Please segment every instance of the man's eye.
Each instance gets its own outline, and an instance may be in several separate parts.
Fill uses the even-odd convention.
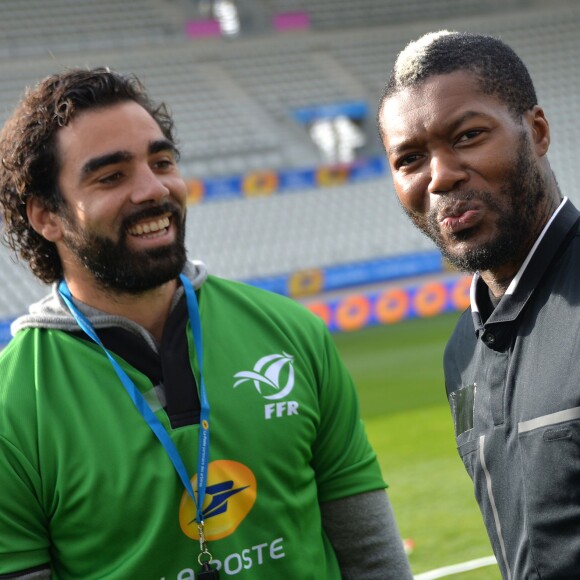
[[[171,168],[175,165],[175,161],[173,159],[167,158],[162,158],[164,159],[157,160],[154,165],[156,168],[161,169],[167,169]]]
[[[414,155],[408,155],[400,159],[396,164],[397,168],[408,166],[412,164],[418,160],[420,156],[416,154],[412,154]]]
[[[458,140],[459,142],[466,141],[470,140],[480,135],[483,132],[480,130],[471,130],[464,133],[460,136]]]
[[[118,172],[114,172],[106,175],[98,179],[99,183],[105,184],[109,184],[114,183],[120,180],[122,176],[122,173]]]

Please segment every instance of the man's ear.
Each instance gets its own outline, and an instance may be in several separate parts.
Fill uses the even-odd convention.
[[[535,105],[527,114],[529,118],[531,130],[531,136],[535,151],[538,156],[543,156],[547,153],[550,143],[550,128],[542,107]]]
[[[48,210],[41,200],[36,197],[31,197],[27,202],[26,208],[28,220],[35,231],[49,241],[56,242],[61,239],[63,230],[62,221],[53,211]]]

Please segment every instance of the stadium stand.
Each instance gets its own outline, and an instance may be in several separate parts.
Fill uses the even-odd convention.
[[[408,0],[404,2],[399,2],[376,0],[358,0],[354,2],[347,0],[261,0],[262,4],[273,12],[291,12],[303,10],[308,13],[311,25],[315,29],[323,30],[359,27],[364,27],[370,24],[390,24],[420,20],[442,19],[452,16],[467,16],[484,14],[498,9],[499,2],[475,0]],[[504,9],[513,6],[521,7],[531,3],[525,0],[508,0],[501,3]]]
[[[47,50],[83,52],[113,47],[123,48],[167,42],[181,37],[183,26],[183,15],[173,7],[173,3],[154,0],[101,0],[97,2],[90,0],[52,0],[48,2],[41,0],[3,0],[0,10],[2,15],[0,19],[0,55],[21,57],[46,54]]]
[[[185,32],[185,23],[199,15],[199,4],[188,0],[132,0],[125,2],[80,0],[5,0],[0,7],[0,122],[8,115],[25,86],[63,67],[104,65],[139,74],[156,98],[166,100],[174,113],[182,154],[182,170],[186,179],[238,175],[257,170],[280,170],[321,165],[323,159],[303,124],[296,121],[294,112],[302,107],[365,101],[370,112],[361,124],[369,140],[361,155],[383,155],[374,126],[374,113],[386,76],[402,45],[426,31],[443,28],[472,30],[499,35],[512,44],[529,65],[554,133],[550,159],[564,193],[578,203],[580,196],[574,191],[573,172],[578,153],[580,74],[580,4],[563,0],[546,3],[530,0],[415,0],[405,3],[388,0],[341,1],[239,0],[243,34],[236,38],[190,39]],[[432,249],[430,243],[417,234],[402,215],[386,174],[365,182],[305,189],[290,194],[202,203],[189,207],[187,244],[190,256],[204,259],[214,273],[232,278],[246,279]],[[5,248],[0,249],[3,290],[0,294],[0,320],[11,318],[45,291]],[[270,24],[275,13],[307,11],[311,28],[278,34]]]
[[[241,280],[256,277],[257,272],[265,276],[334,264],[349,263],[385,256],[431,249],[431,243],[408,225],[401,217],[394,195],[389,195],[390,183],[385,179],[357,184],[303,191],[274,198],[260,198],[218,202],[195,207],[189,212],[187,242],[194,254],[203,256],[211,270]]]

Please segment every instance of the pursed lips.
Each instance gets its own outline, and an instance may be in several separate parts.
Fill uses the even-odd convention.
[[[461,202],[449,205],[438,211],[438,221],[443,228],[453,231],[458,231],[472,226],[476,220],[479,213],[479,208],[474,204],[469,204],[464,202]]]

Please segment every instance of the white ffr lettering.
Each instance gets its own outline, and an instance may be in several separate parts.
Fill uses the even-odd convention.
[[[298,402],[294,401],[280,401],[282,402],[272,403],[266,404],[264,408],[265,410],[265,418],[268,420],[274,417],[279,418],[286,416],[294,415],[298,415],[298,410],[299,406]]]

